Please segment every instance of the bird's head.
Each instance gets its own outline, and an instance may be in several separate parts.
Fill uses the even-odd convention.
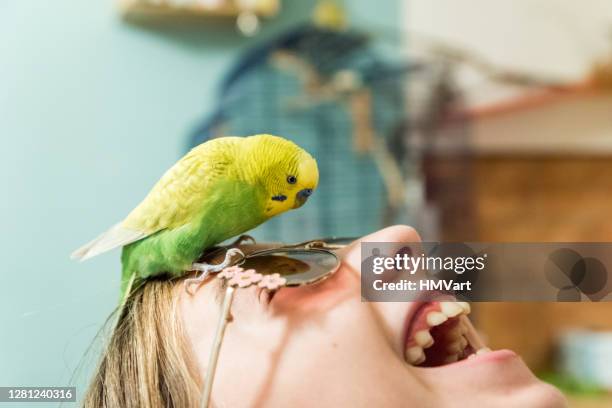
[[[265,201],[264,212],[265,217],[271,217],[292,209],[300,208],[308,199],[317,187],[319,175],[316,160],[308,153],[294,143],[278,136],[266,135],[249,136],[246,141],[247,157],[248,157],[247,174],[255,182],[259,184],[264,192]]]

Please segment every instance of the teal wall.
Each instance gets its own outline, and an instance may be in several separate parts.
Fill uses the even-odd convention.
[[[178,158],[185,146],[187,132],[213,104],[215,84],[238,51],[252,42],[237,35],[231,27],[215,24],[213,28],[133,25],[120,21],[111,1],[56,0],[48,2],[40,1],[6,0],[0,2],[0,200],[0,256],[2,280],[0,299],[0,386],[19,385],[61,386],[73,382],[82,389],[97,353],[96,347],[89,359],[82,360],[97,331],[117,302],[119,274],[118,251],[81,264],[69,261],[69,252],[122,218],[138,203],[161,174]],[[399,1],[345,1],[351,15],[367,16],[376,25],[395,26]],[[268,23],[258,39],[269,36],[309,15],[313,1],[285,1],[281,15]],[[80,362],[82,367],[70,380]]]

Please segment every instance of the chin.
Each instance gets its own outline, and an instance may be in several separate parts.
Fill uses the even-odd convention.
[[[429,383],[447,399],[448,406],[473,406],[478,405],[489,407],[528,407],[532,408],[549,407],[567,407],[567,401],[559,390],[535,377],[519,356],[510,350],[497,350],[466,360],[441,366],[424,368],[414,367],[412,372]]]

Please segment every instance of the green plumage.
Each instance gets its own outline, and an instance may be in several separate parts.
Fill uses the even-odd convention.
[[[125,246],[122,252],[122,294],[133,273],[138,280],[163,273],[179,276],[186,271],[205,249],[253,228],[265,221],[263,209],[265,198],[262,191],[237,180],[231,181],[222,180],[211,186],[212,195],[206,199],[192,221],[178,228],[160,231],[144,239]]]

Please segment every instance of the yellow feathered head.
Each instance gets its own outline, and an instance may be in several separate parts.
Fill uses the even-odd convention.
[[[246,175],[253,182],[260,183],[265,193],[266,204],[264,208],[265,216],[271,217],[289,210],[301,207],[315,190],[318,184],[319,175],[316,160],[307,152],[294,143],[281,137],[265,134],[247,137],[244,144]]]

